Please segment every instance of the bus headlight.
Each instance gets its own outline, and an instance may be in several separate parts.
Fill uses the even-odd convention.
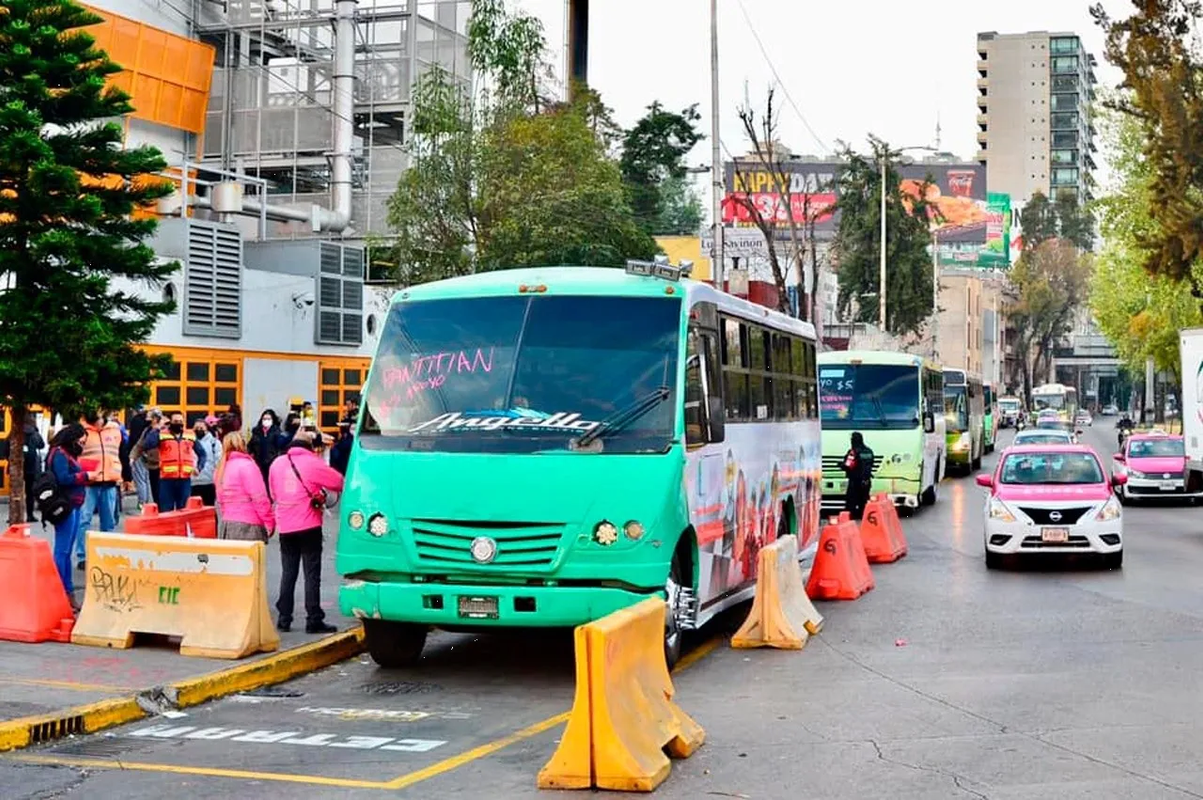
[[[957,451],[964,451],[970,449],[970,437],[968,432],[962,432],[953,446],[953,449]]]
[[[365,518],[363,513],[357,510],[351,512],[347,518],[348,524],[352,530],[361,530],[365,523]]]
[[[644,536],[645,532],[644,526],[639,522],[635,520],[628,520],[623,527],[623,531],[627,538],[633,541],[639,541]]]
[[[616,526],[606,520],[602,520],[594,526],[593,533],[593,540],[600,545],[607,546],[613,545],[618,539],[619,534]]]
[[[372,515],[368,523],[368,530],[371,535],[378,537],[382,537],[388,532],[389,526],[386,517],[380,513]]]

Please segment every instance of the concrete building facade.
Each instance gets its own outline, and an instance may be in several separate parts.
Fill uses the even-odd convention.
[[[978,162],[986,166],[988,191],[1010,194],[1014,208],[1021,208],[1037,190],[1049,197],[1071,190],[1083,204],[1092,198],[1096,148],[1089,106],[1095,97],[1095,57],[1087,52],[1077,34],[1040,32],[1010,34],[987,32],[977,34]]]
[[[943,270],[940,277],[938,338],[935,343],[936,359],[946,368],[964,369],[999,387],[1003,377],[1002,361],[1003,353],[999,344],[1003,334],[1001,317],[1004,304],[1005,278],[1002,274],[977,270]]]

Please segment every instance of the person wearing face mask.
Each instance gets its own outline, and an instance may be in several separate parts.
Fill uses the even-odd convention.
[[[222,444],[214,433],[217,429],[218,421],[216,417],[211,416],[204,420],[198,420],[194,426],[195,448],[204,456],[197,461],[203,463],[203,467],[199,467],[192,480],[191,494],[201,498],[205,506],[214,506],[216,501],[215,471],[222,457]]]
[[[130,454],[135,482],[139,485],[138,493],[140,507],[149,502],[160,503],[160,469],[159,444],[163,420],[161,411],[155,407],[148,412],[145,425],[137,435],[132,437],[135,443]]]
[[[259,422],[252,431],[248,449],[259,468],[266,484],[269,469],[279,452],[279,440],[281,433],[279,419],[274,409],[266,409],[262,414]]]
[[[161,436],[159,444],[160,458],[160,480],[161,512],[169,512],[185,508],[191,493],[192,480],[199,470],[203,470],[205,466],[205,453],[203,449],[197,448],[193,439],[186,434],[183,415],[175,412],[171,417],[166,436]]]
[[[46,470],[54,476],[55,483],[67,497],[71,510],[70,514],[55,525],[54,552],[54,562],[62,584],[74,607],[71,555],[80,526],[80,511],[85,501],[87,482],[95,476],[82,469],[79,459],[83,452],[88,433],[83,426],[73,422],[60,430],[52,439],[46,462]]]
[[[81,467],[90,475],[78,522],[79,526],[75,544],[79,570],[85,569],[86,543],[86,533],[95,515],[99,514],[100,524],[99,530],[103,532],[116,530],[116,509],[122,477],[120,454],[122,439],[121,431],[118,425],[102,416],[99,410],[90,410],[84,416],[84,426],[86,437],[79,460]]]

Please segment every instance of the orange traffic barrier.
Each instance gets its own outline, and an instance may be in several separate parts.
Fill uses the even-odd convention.
[[[279,648],[279,638],[270,616],[267,596],[265,550],[264,543],[90,532],[86,540],[88,576],[84,603],[70,639],[73,643],[122,649],[132,647],[137,632],[181,638],[181,655],[234,659]]]
[[[659,598],[650,598],[575,629],[576,687],[573,708],[556,752],[538,774],[537,786],[546,789],[600,789],[626,791],[652,791],[670,775],[671,763],[665,753],[678,759],[690,756],[704,742],[705,732],[672,701],[674,692],[663,649],[666,604]]]
[[[798,561],[798,545],[796,536],[786,535],[760,550],[759,555],[757,586],[752,608],[747,619],[732,639],[732,646],[739,649],[768,646],[784,649],[801,649],[811,635],[819,634],[824,620],[806,594]]]
[[[200,497],[191,497],[185,508],[172,512],[160,513],[156,504],[150,503],[145,505],[141,514],[126,518],[125,533],[138,535],[177,536],[194,538],[217,539],[217,528],[216,513],[214,507],[205,507]]]
[[[854,522],[845,511],[837,520],[831,522],[822,529],[818,548],[806,589],[811,598],[833,600],[854,600],[874,588],[875,584],[859,532]]]
[[[880,494],[867,503],[860,529],[861,536],[868,561],[872,563],[888,563],[896,561],[907,554],[907,544],[895,506],[887,495]]]
[[[46,641],[69,642],[74,621],[74,613],[54,563],[49,544],[46,540],[30,536],[28,524],[9,527],[0,537],[0,640],[36,643]]]

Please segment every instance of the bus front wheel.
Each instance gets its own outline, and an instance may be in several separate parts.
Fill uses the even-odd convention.
[[[690,579],[687,575],[681,548],[677,546],[673,555],[666,587],[667,612],[665,616],[664,650],[667,667],[671,671],[679,660],[682,651],[683,629],[680,619],[683,613],[683,606],[687,607],[688,603]]]
[[[429,630],[427,626],[410,623],[406,623],[375,619],[364,619],[364,623],[366,648],[374,662],[386,670],[414,666],[419,661]]]

